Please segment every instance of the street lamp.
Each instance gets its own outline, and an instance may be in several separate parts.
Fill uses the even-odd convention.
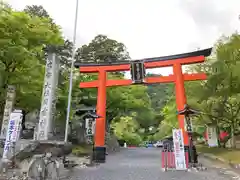
[[[75,17],[74,25],[73,40],[73,45],[71,61],[70,78],[69,87],[68,102],[67,113],[65,129],[65,137],[64,142],[66,143],[68,140],[68,128],[70,115],[71,107],[72,94],[73,78],[74,62],[75,55],[76,43],[76,36],[77,28],[78,12],[78,8],[79,0],[76,0],[76,4]]]

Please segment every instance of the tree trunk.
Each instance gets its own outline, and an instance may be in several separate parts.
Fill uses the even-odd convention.
[[[235,129],[234,122],[232,122],[231,129],[231,142],[232,148],[236,148],[236,143],[235,134],[234,136]]]
[[[218,147],[221,147],[220,132],[219,126],[218,123],[218,119],[217,121],[216,128],[216,132],[218,143]]]

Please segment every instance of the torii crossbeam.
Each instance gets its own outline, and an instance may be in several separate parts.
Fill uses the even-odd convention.
[[[131,65],[133,61],[123,61],[125,62],[107,63],[82,63],[76,62],[75,65],[76,68],[80,68],[80,73],[98,73],[98,80],[93,81],[89,82],[80,82],[80,88],[98,88],[97,105],[97,114],[101,117],[96,120],[94,154],[94,160],[100,162],[105,162],[105,156],[106,152],[105,141],[106,107],[106,88],[112,86],[126,86],[134,84],[133,79],[123,79],[115,80],[107,79],[107,72],[126,71],[130,71],[132,66]],[[177,110],[179,111],[183,109],[186,102],[184,83],[186,81],[200,80],[204,80],[207,78],[205,73],[184,74],[182,71],[182,65],[186,65],[190,64],[201,63],[205,61],[205,57],[210,56],[212,48],[202,50],[188,53],[175,55],[159,57],[138,60],[138,63],[142,63],[145,69],[157,68],[162,67],[173,67],[173,75],[154,77],[143,77],[143,84],[162,83],[175,83],[175,87]],[[189,149],[188,144],[188,135],[185,130],[184,115],[178,115],[179,126],[183,131],[184,137],[184,141],[185,149]]]

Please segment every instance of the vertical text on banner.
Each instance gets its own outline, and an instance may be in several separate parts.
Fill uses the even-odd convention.
[[[184,145],[182,129],[173,129],[173,138],[174,150],[175,160],[176,170],[184,170],[188,169],[186,167],[185,154],[184,149]]]
[[[3,155],[2,157],[6,159],[8,155],[8,151],[9,153],[11,146],[12,148],[12,143],[17,141],[19,138],[20,133],[21,129],[22,113],[18,112],[14,112],[10,114],[10,118],[7,131],[5,142],[3,153]]]

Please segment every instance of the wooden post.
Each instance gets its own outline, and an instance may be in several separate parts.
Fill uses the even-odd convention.
[[[186,99],[184,83],[184,77],[182,71],[182,67],[180,63],[177,63],[173,65],[173,71],[175,78],[175,91],[176,99],[177,111],[179,111],[183,110],[186,103]],[[178,115],[179,128],[181,128],[183,133],[184,146],[185,156],[186,156],[185,159],[187,159],[186,166],[188,169],[188,162],[191,158],[188,156],[190,155],[189,140],[188,134],[185,130],[185,116],[183,115]]]
[[[184,109],[184,105],[186,104],[186,97],[185,93],[184,82],[182,70],[181,64],[177,63],[173,65],[173,71],[175,78],[175,88],[176,98],[177,110],[180,111],[183,109]],[[188,135],[186,131],[185,130],[185,119],[184,115],[178,115],[179,128],[181,128],[183,132],[184,140],[184,145],[187,146],[188,146]]]
[[[97,162],[105,162],[106,152],[105,141],[106,113],[106,81],[107,75],[106,77],[107,72],[104,70],[100,70],[98,74],[98,83],[99,81],[98,88],[97,107],[97,114],[101,117],[96,119],[95,136],[94,148],[93,151],[94,151],[93,160]]]
[[[132,85],[132,80],[128,79],[111,80],[107,80],[107,72],[128,71],[130,70],[130,62],[119,62],[118,64],[96,63],[98,64],[92,63],[76,63],[75,67],[80,67],[80,73],[98,73],[98,77],[99,77],[97,81],[83,82],[80,83],[80,88],[98,88],[97,109],[97,114],[101,117],[96,120],[95,138],[94,151],[94,157],[95,161],[105,162],[105,154],[106,150],[105,143],[105,137],[106,115],[106,88],[113,86],[125,86]],[[140,61],[144,61],[144,67],[147,69],[162,67],[166,67],[173,66],[174,75],[154,77],[147,77],[143,80],[145,84],[160,83],[175,83],[176,97],[177,111],[183,110],[186,103],[186,99],[184,85],[184,81],[205,80],[206,78],[206,73],[182,74],[182,64],[190,64],[201,63],[205,61],[205,57],[209,56],[211,52],[211,48],[204,50],[193,52],[175,55],[152,58],[143,59]],[[187,150],[186,155],[189,147],[188,139],[188,135],[185,129],[184,115],[178,115],[179,126],[183,131],[185,149]]]

